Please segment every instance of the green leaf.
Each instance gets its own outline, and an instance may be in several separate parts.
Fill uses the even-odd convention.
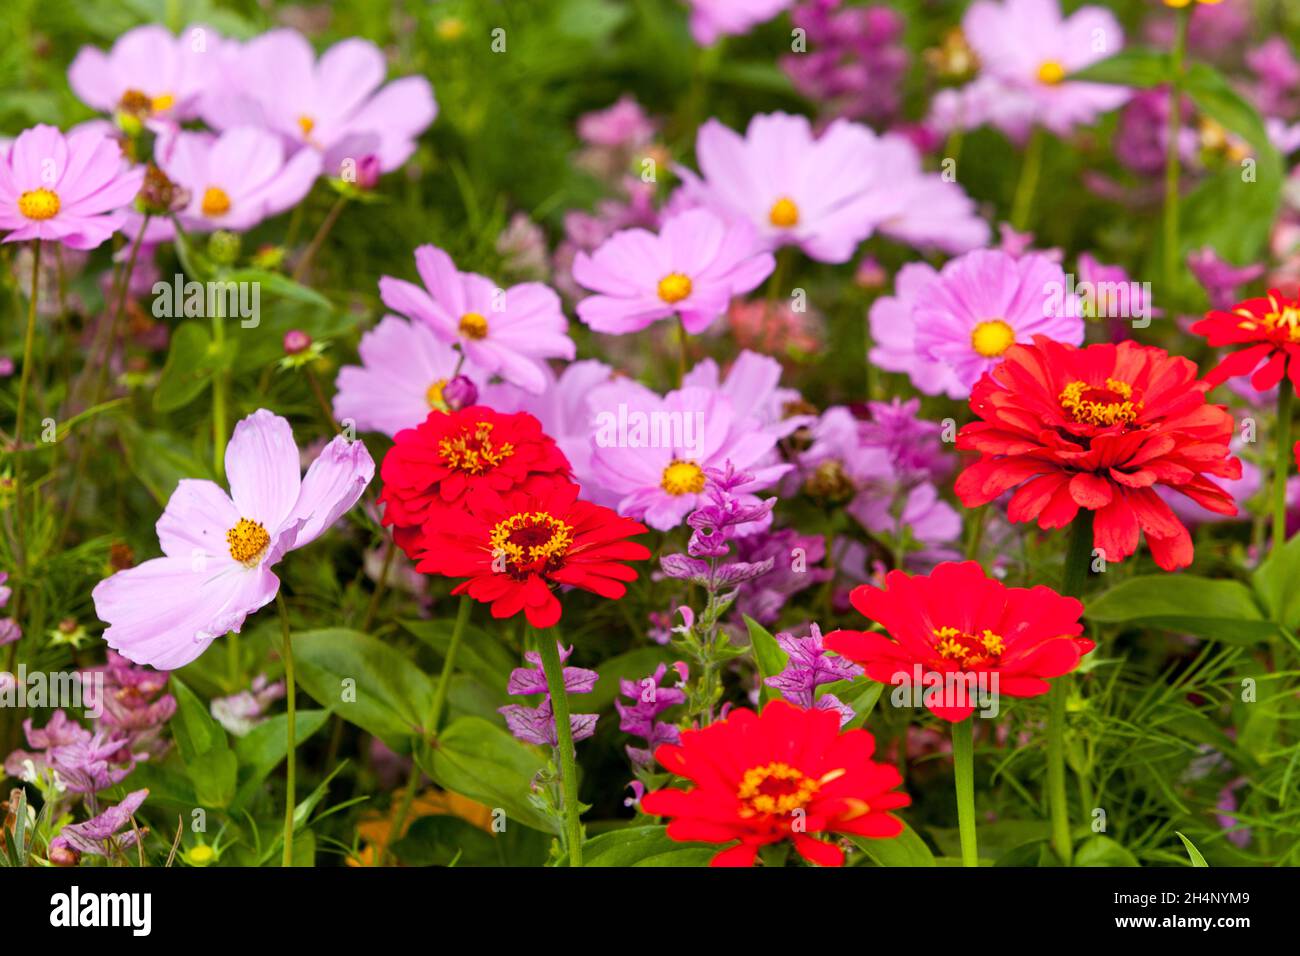
[[[536,751],[527,747],[501,728],[481,718],[469,716],[456,719],[440,732],[433,747],[417,747],[416,758],[420,767],[442,787],[483,803],[489,807],[505,809],[510,819],[546,832],[558,832],[555,823],[537,811],[527,800],[532,780],[546,765],[546,760]]]
[[[1087,602],[1084,616],[1094,622],[1139,625],[1186,633],[1234,644],[1250,644],[1276,635],[1275,625],[1265,619],[1249,588],[1237,580],[1211,579],[1185,574],[1138,576],[1122,583]]]
[[[1178,831],[1174,831],[1182,842],[1188,853],[1191,862],[1191,866],[1195,868],[1204,868],[1209,866],[1205,859],[1194,844],[1185,835]]]
[[[669,838],[663,826],[648,825],[627,827],[601,834],[586,841],[583,845],[583,867],[706,867],[721,849],[715,845],[676,841]]]
[[[1104,60],[1092,64],[1067,76],[1066,81],[1090,82],[1148,88],[1168,83],[1172,75],[1172,62],[1167,52],[1134,48],[1128,48]]]
[[[503,692],[512,670],[519,666],[517,655],[502,644],[495,633],[467,623],[463,635],[463,639],[457,653],[456,670],[470,676],[485,686]],[[428,621],[406,620],[399,622],[404,629],[430,646],[445,659],[454,626],[454,617]]]
[[[302,632],[294,635],[294,653],[300,682],[314,699],[344,719],[381,738],[387,746],[399,752],[410,751],[412,737],[419,733],[430,708],[433,694],[432,682],[406,655],[377,639],[360,632],[340,628]]]
[[[233,806],[237,808],[244,806],[251,800],[264,780],[287,755],[287,714],[278,714],[257,725],[244,736],[236,740],[234,750],[239,766],[239,788]],[[328,716],[328,710],[306,710],[296,712],[295,727],[295,748],[303,743],[323,725]]]
[[[832,693],[854,710],[855,716],[842,728],[848,730],[862,728],[883,694],[886,685],[866,678],[860,678],[851,682],[839,682],[828,685],[823,689],[823,693]]]
[[[169,433],[161,430],[149,431],[142,429],[130,418],[119,419],[120,427],[119,433],[126,456],[127,464],[135,476],[161,506],[165,505],[182,478],[209,478],[213,476],[208,461],[195,456],[188,445]]]
[[[206,705],[173,673],[170,678],[173,694],[177,702],[177,713],[171,724],[172,734],[183,761],[188,765],[191,760],[214,749],[229,749],[224,729],[212,718]]]
[[[160,411],[172,411],[183,407],[196,398],[207,388],[213,376],[222,366],[223,355],[229,355],[232,347],[218,348],[203,324],[191,321],[182,323],[172,334],[169,352],[153,398],[154,407]]]
[[[492,866],[501,863],[496,837],[463,819],[445,815],[431,815],[418,818],[412,823],[404,837],[392,845],[393,852],[402,863],[412,866]]]
[[[875,865],[883,867],[934,867],[936,863],[933,853],[919,835],[909,826],[904,823],[904,829],[898,837],[881,839],[850,835],[849,839],[866,854]]]
[[[198,755],[186,763],[187,774],[194,787],[197,800],[203,805],[223,808],[229,806],[235,796],[238,762],[233,751],[224,746]]]
[[[788,662],[788,655],[781,648],[769,631],[745,614],[744,619],[748,632],[759,674],[760,703],[765,704],[778,694],[766,685],[767,678],[776,676],[784,670]]]
[[[1130,851],[1111,838],[1101,835],[1096,835],[1084,841],[1079,847],[1074,859],[1074,865],[1084,867],[1136,867],[1140,865],[1138,861]]]
[[[309,305],[315,308],[330,311],[334,308],[329,300],[318,292],[291,279],[281,273],[248,268],[225,273],[221,281],[257,284],[259,288],[259,305],[262,292],[279,297]]]
[[[1300,627],[1300,535],[1295,535],[1282,548],[1273,550],[1252,576],[1252,584],[1259,599],[1270,619],[1286,630],[1293,631]]]

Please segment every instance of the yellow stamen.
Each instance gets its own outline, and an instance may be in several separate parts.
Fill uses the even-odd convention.
[[[447,378],[439,379],[429,386],[426,392],[426,400],[429,408],[447,412],[447,407],[443,397],[443,390],[447,383]]]
[[[1015,333],[1011,326],[1002,319],[990,319],[979,322],[973,329],[971,335],[972,348],[980,355],[987,358],[994,358],[1002,355],[1015,342]]]
[[[489,327],[487,319],[481,314],[474,312],[470,312],[463,315],[460,319],[458,329],[461,335],[472,340],[481,340],[487,336]]]
[[[1056,60],[1047,60],[1040,65],[1037,72],[1037,78],[1042,83],[1050,85],[1059,84],[1064,78],[1067,72],[1063,64]]]
[[[1269,292],[1268,298],[1272,309],[1262,316],[1258,316],[1246,309],[1237,309],[1236,314],[1241,317],[1238,327],[1245,331],[1255,332],[1261,329],[1272,334],[1281,334],[1291,341],[1300,341],[1300,310],[1294,305],[1281,303],[1276,296]]]
[[[231,201],[229,196],[222,188],[215,186],[208,186],[205,191],[201,203],[201,211],[205,216],[214,217],[222,216],[231,209]]]
[[[800,216],[799,209],[793,200],[788,197],[782,197],[774,203],[769,212],[769,222],[775,227],[788,229],[798,224]]]
[[[965,632],[950,625],[935,629],[933,633],[936,640],[935,648],[943,659],[954,661],[966,668],[991,665],[996,663],[1005,650],[1005,642],[1002,636],[986,628],[978,634]]]
[[[691,293],[693,287],[691,279],[682,273],[670,273],[659,281],[657,289],[659,297],[666,303],[674,304],[688,297]]]
[[[564,557],[573,543],[573,527],[545,512],[518,513],[497,523],[490,533],[489,542],[494,558],[503,557],[512,570],[519,571],[534,569],[539,562],[545,565]]]
[[[315,121],[312,117],[305,115],[300,115],[297,119],[297,123],[304,137],[309,137],[313,131],[315,126]]]
[[[61,207],[61,203],[57,194],[49,189],[40,188],[35,190],[23,192],[19,197],[18,202],[19,211],[27,218],[38,221],[47,220],[57,215]]]
[[[690,493],[701,493],[705,486],[705,476],[703,470],[695,462],[675,459],[663,470],[661,486],[668,494],[675,496]]]
[[[515,452],[511,443],[494,446],[491,435],[495,425],[487,422],[477,422],[473,433],[465,432],[454,438],[443,438],[439,444],[439,453],[447,466],[476,476],[498,466]]]
[[[231,558],[247,567],[254,567],[270,545],[270,536],[261,523],[242,517],[235,527],[228,530],[226,535]]]
[[[1142,402],[1132,400],[1132,385],[1107,377],[1104,386],[1093,386],[1079,380],[1068,384],[1059,396],[1062,408],[1069,412],[1076,422],[1106,427],[1131,423],[1136,420],[1142,406]]]
[[[175,98],[173,94],[165,93],[152,98],[150,102],[150,107],[153,113],[160,113],[172,108],[175,104]]]
[[[821,781],[814,780],[799,770],[783,762],[773,762],[764,766],[751,768],[744,773],[736,795],[744,805],[740,811],[742,816],[751,817],[763,814],[787,815],[797,810],[806,808],[816,795],[821,785]]]

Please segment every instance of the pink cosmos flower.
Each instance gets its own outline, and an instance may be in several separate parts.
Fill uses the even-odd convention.
[[[1110,11],[1098,6],[1085,6],[1063,19],[1058,0],[979,0],[968,8],[962,22],[963,32],[981,62],[983,73],[1001,83],[1006,98],[1028,100],[1036,122],[1063,136],[1075,127],[1093,122],[1098,115],[1117,108],[1127,100],[1131,91],[1121,86],[1065,81],[1068,74],[1120,52],[1124,38],[1118,21]]]
[[[573,359],[576,353],[557,294],[547,286],[536,282],[521,283],[504,290],[482,275],[459,272],[448,254],[429,244],[415,250],[416,267],[425,287],[384,275],[379,282],[381,299],[388,308],[427,325],[441,341],[457,344],[469,362],[487,374],[494,374],[535,394],[544,391],[547,379],[542,366],[548,358]]]
[[[243,232],[299,203],[308,193],[321,169],[320,156],[305,150],[288,157],[285,146],[272,132],[245,125],[217,135],[184,131],[160,140],[158,162],[163,172],[189,195],[188,203],[178,214],[186,231],[209,232],[218,229]],[[154,217],[145,231],[145,243],[165,242],[175,236],[171,220]],[[131,214],[132,223],[139,223],[139,215]]]
[[[1037,334],[1076,346],[1083,341],[1084,323],[1080,302],[1066,289],[1066,278],[1060,266],[1043,256],[1031,253],[1018,258],[998,250],[976,250],[947,263],[939,272],[918,263],[900,269],[896,296],[879,299],[869,312],[873,338],[879,344],[872,349],[871,360],[883,368],[908,373],[916,387],[927,394],[944,392],[955,399],[968,396],[972,385],[1000,360],[1005,351],[1017,342],[1030,343]]]
[[[143,183],[144,168],[126,169],[118,143],[90,129],[65,136],[53,126],[39,125],[22,132],[5,153],[0,154],[0,230],[8,231],[5,242],[32,240],[56,241],[73,249],[90,249],[99,246],[124,224],[125,215],[119,210],[133,200]]]
[[[758,251],[755,230],[746,222],[738,219],[728,224],[707,210],[696,209],[668,218],[657,235],[639,228],[617,232],[590,255],[579,251],[572,266],[575,282],[597,293],[578,302],[578,317],[594,331],[615,334],[640,331],[656,320],[678,315],[686,331],[696,335],[724,313],[733,297],[753,290],[775,269],[773,255]]]
[[[987,243],[989,227],[975,215],[974,205],[958,185],[922,171],[919,153],[909,140],[897,133],[879,137],[866,126],[842,120],[833,122],[816,138],[806,117],[777,113],[753,116],[744,137],[711,119],[700,128],[696,149],[701,175],[678,167],[684,185],[673,198],[673,209],[704,205],[730,219],[741,218],[752,223],[766,249],[794,243],[813,259],[834,263],[848,262],[860,242],[877,230],[915,245],[961,252]]]
[[[374,328],[363,335],[359,344],[361,366],[344,366],[339,371],[333,403],[334,416],[341,421],[350,420],[362,431],[377,431],[392,437],[399,431],[420,425],[433,410],[447,411],[442,389],[458,374],[465,374],[477,385],[482,385],[485,377],[471,365],[461,369],[463,358],[453,346],[437,338],[427,325],[388,315]]]
[[[722,35],[742,35],[755,26],[773,18],[790,6],[794,0],[686,0],[691,7],[690,24],[693,39],[700,45],[711,45]]]
[[[645,522],[656,530],[667,531],[680,525],[688,514],[709,501],[705,495],[706,469],[724,469],[728,464],[753,476],[753,480],[733,490],[749,504],[758,504],[752,492],[771,486],[793,467],[785,463],[754,467],[766,459],[778,438],[739,411],[722,393],[700,388],[683,388],[662,397],[635,383],[619,380],[594,392],[591,405],[596,414],[591,470],[594,480],[608,493],[617,497],[619,513]],[[767,521],[745,526],[738,533],[753,533],[770,523],[770,514]]]
[[[696,364],[683,378],[682,386],[716,390],[731,401],[733,408],[745,410],[765,430],[781,439],[813,421],[815,417],[806,415],[786,416],[786,407],[802,400],[797,389],[780,388],[781,364],[771,357],[747,349],[740,351],[724,377],[713,359],[707,358]]]
[[[337,176],[342,160],[375,155],[384,173],[400,167],[414,151],[416,138],[432,123],[438,111],[431,84],[422,76],[405,77],[383,85],[387,67],[381,50],[371,42],[357,38],[342,40],[317,58],[308,40],[295,30],[278,28],[248,41],[234,56],[225,76],[230,91],[205,103],[205,119],[218,130],[249,123],[271,129],[296,146],[306,146],[323,155],[325,172]]]
[[[157,24],[135,27],[118,37],[108,52],[89,46],[82,47],[69,69],[68,77],[71,88],[82,102],[103,113],[125,113],[145,119],[160,119],[172,122],[194,119],[198,116],[201,99],[215,84],[219,67],[217,50],[225,42],[207,26],[191,26],[178,37]]]
[[[229,496],[213,481],[185,479],[179,483],[156,527],[163,555],[100,581],[92,595],[98,616],[109,624],[103,635],[109,645],[131,661],[164,670],[177,669],[199,657],[213,640],[228,632],[239,632],[246,617],[276,598],[280,582],[271,568],[289,551],[313,542],[356,503],[374,475],[374,464],[364,445],[338,436],[328,444],[302,477],[298,450],[288,421],[262,408],[237,424],[224,456],[231,492]]]

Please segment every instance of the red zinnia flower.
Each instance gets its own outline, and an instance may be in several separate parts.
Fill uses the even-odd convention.
[[[996,674],[996,686],[989,682],[990,691],[1014,697],[1035,697],[1050,690],[1046,680],[1072,671],[1095,644],[1081,635],[1083,605],[1046,587],[1010,588],[987,576],[977,562],[940,563],[929,576],[912,576],[893,570],[885,577],[886,589],[863,585],[852,590],[850,601],[859,612],[883,625],[889,636],[873,632],[835,631],[825,637],[825,647],[864,666],[868,678],[887,684],[912,685],[919,669],[924,687],[930,674]],[[935,702],[921,698],[937,717],[953,722],[968,718],[974,709],[973,703],[944,699]]]
[[[744,709],[732,711],[728,718],[697,730],[681,731],[681,745],[661,744],[655,757],[666,769],[697,784],[690,790],[665,789],[645,794],[640,805],[647,814],[671,817],[666,833],[674,840],[719,843],[741,841],[712,858],[713,866],[751,866],[760,847],[790,838],[803,858],[826,867],[843,865],[844,853],[838,846],[811,837],[816,833],[841,833],[880,838],[895,837],[903,831],[902,821],[888,812],[911,803],[908,794],[894,790],[903,781],[896,767],[870,760],[876,744],[871,734],[861,729],[840,733],[838,711],[802,709],[782,701],[771,701],[759,715]]]
[[[1300,390],[1300,301],[1286,298],[1278,290],[1271,290],[1266,297],[1253,298],[1240,302],[1230,311],[1212,311],[1190,327],[1193,333],[1205,336],[1211,347],[1255,343],[1227,355],[1205,378],[1212,388],[1231,378],[1251,374],[1251,387],[1264,392],[1277,385],[1285,373]]]
[[[620,562],[649,559],[650,549],[627,538],[648,531],[644,525],[602,506],[578,500],[579,486],[566,480],[538,481],[496,499],[481,500],[468,508],[440,507],[433,509],[413,548],[418,571],[468,579],[452,590],[491,605],[492,617],[507,618],[523,610],[532,626],[546,628],[559,621],[562,609],[550,586],[556,584],[577,587],[608,598],[621,598],[626,590],[624,582],[635,580],[637,572]]]
[[[1206,383],[1198,381],[1194,363],[1130,341],[1077,348],[1038,337],[1033,345],[1016,345],[974,387],[969,405],[982,420],[966,425],[958,435],[957,448],[981,452],[981,459],[961,473],[954,488],[963,505],[976,508],[1015,488],[1007,513],[1012,522],[1036,520],[1042,529],[1065,528],[1083,507],[1095,512],[1094,545],[1110,561],[1119,561],[1136,551],[1140,530],[1144,531],[1154,559],[1166,571],[1190,565],[1194,555],[1190,534],[1153,487],[1160,483],[1180,492],[1209,510],[1228,515],[1237,513],[1232,496],[1207,476],[1234,479],[1241,476],[1241,462],[1228,452],[1234,422],[1224,407],[1205,403]]]
[[[526,413],[503,414],[483,406],[472,406],[450,413],[432,412],[420,426],[398,432],[382,464],[381,475],[384,487],[379,500],[385,505],[383,524],[395,526],[394,539],[413,558],[418,529],[425,523],[435,504],[480,506],[500,498],[502,494],[541,478],[568,477],[571,466],[554,441],[543,433],[539,420]]]

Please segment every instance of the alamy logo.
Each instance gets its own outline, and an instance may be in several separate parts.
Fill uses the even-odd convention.
[[[0,708],[59,708],[69,710],[85,709],[85,717],[96,719],[103,715],[104,675],[101,671],[75,672],[28,672],[25,664],[19,664],[16,675],[0,671]]]
[[[78,886],[73,885],[68,893],[56,893],[51,898],[50,925],[54,927],[130,927],[136,937],[149,936],[151,929],[151,893],[81,893]]]
[[[620,403],[615,411],[602,411],[597,414],[595,440],[599,447],[670,449],[690,453],[697,458],[703,454],[704,412],[629,410],[626,403]]]
[[[1000,711],[999,698],[999,673],[995,671],[981,671],[977,672],[957,671],[949,672],[925,671],[919,663],[914,665],[911,672],[898,670],[891,677],[891,684],[895,686],[889,698],[894,707],[931,708],[935,707],[954,708],[972,707],[984,718],[995,718]]]
[[[193,281],[186,282],[183,275],[176,274],[172,283],[159,280],[152,288],[153,295],[152,314],[157,318],[239,318],[242,328],[256,328],[260,323],[260,282],[211,281],[204,283]]]

